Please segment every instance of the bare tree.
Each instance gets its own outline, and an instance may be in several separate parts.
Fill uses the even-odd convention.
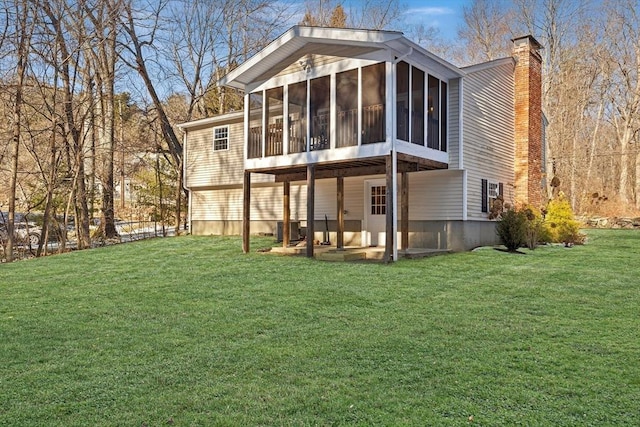
[[[184,114],[184,119],[188,120],[207,116],[205,97],[215,86],[215,72],[217,55],[215,51],[216,41],[216,35],[223,24],[223,14],[220,8],[214,7],[213,3],[201,0],[187,1],[181,0],[174,5],[169,14],[170,24],[175,29],[168,35],[168,55],[175,69],[176,79],[184,87],[189,99],[189,104]]]
[[[92,66],[87,65],[88,80],[95,82],[94,94],[95,98],[92,103],[95,113],[93,117],[98,120],[96,147],[100,168],[98,175],[101,183],[102,197],[101,220],[100,224],[102,232],[105,238],[112,238],[117,236],[114,220],[114,162],[115,140],[115,85],[117,53],[116,48],[118,16],[121,12],[121,2],[117,0],[99,0],[94,4],[85,3],[84,7],[87,18],[87,32],[86,36],[90,41],[86,50],[87,60]]]
[[[14,232],[16,205],[16,192],[18,175],[19,151],[21,136],[21,125],[23,101],[23,94],[32,26],[30,20],[32,18],[27,0],[16,0],[13,4],[15,31],[14,36],[16,51],[15,57],[16,61],[16,74],[13,110],[13,125],[12,144],[10,165],[9,202],[8,209],[7,231],[8,237],[5,251],[7,262],[13,261],[13,254],[15,234]]]
[[[379,30],[387,28],[396,22],[401,16],[403,9],[399,0],[364,0],[356,4],[357,6],[353,5],[347,9],[348,21],[348,26],[356,28],[365,28]]]
[[[176,164],[180,164],[182,153],[182,145],[173,129],[170,121],[164,110],[162,102],[148,68],[145,49],[154,49],[161,13],[168,2],[164,1],[159,1],[153,10],[145,11],[135,9],[131,1],[127,1],[124,5],[120,24],[125,36],[120,45],[123,51],[120,55],[121,60],[138,73],[146,88],[159,118],[163,137]],[[139,34],[141,30],[145,31],[144,35]],[[143,15],[142,22],[139,16]]]
[[[43,32],[48,31],[58,49],[53,51],[59,55],[47,57],[51,65],[55,67],[61,80],[61,88],[56,89],[62,91],[63,111],[62,117],[65,138],[69,139],[69,162],[74,164],[71,179],[73,183],[72,190],[69,194],[69,204],[73,203],[76,216],[76,227],[78,248],[83,249],[90,247],[91,243],[89,224],[90,217],[87,200],[87,191],[85,179],[85,139],[82,126],[83,118],[76,115],[80,112],[79,104],[84,106],[82,97],[76,94],[78,87],[77,81],[81,56],[81,48],[84,40],[81,35],[82,30],[75,24],[83,19],[82,11],[60,0],[56,2],[50,1],[41,3]],[[76,39],[74,43],[71,36],[75,36]]]
[[[639,168],[638,163],[638,155],[632,157],[632,151],[639,151],[632,146],[637,140],[637,136],[640,130],[640,29],[638,21],[640,17],[640,8],[635,0],[609,2],[606,6],[607,18],[605,30],[606,50],[607,55],[602,64],[608,83],[607,96],[611,106],[608,117],[614,128],[620,154],[619,195],[621,203],[633,202],[636,207],[640,209],[640,178],[636,172]],[[636,173],[635,180],[632,180],[632,173]],[[631,169],[634,164],[636,169]]]
[[[475,0],[468,6],[463,6],[463,13],[464,25],[458,31],[458,36],[466,47],[465,51],[467,56],[466,62],[470,64],[482,62],[508,56],[510,51],[509,39],[513,37],[509,23],[514,20],[514,10],[505,7],[501,0]]]

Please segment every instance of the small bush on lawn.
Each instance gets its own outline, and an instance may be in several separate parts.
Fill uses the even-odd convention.
[[[527,214],[522,210],[518,210],[511,208],[503,212],[500,216],[497,222],[497,232],[500,239],[509,252],[514,252],[526,243],[527,239]]]
[[[574,214],[570,204],[563,192],[560,192],[556,198],[551,200],[548,204],[545,221],[551,242],[565,243],[565,245],[581,244],[584,243],[585,236],[579,232],[580,223],[574,219]]]
[[[527,219],[526,228],[526,241],[525,243],[526,247],[532,250],[536,248],[538,244],[550,242],[550,237],[542,215],[541,211],[532,206],[525,206],[524,212]]]

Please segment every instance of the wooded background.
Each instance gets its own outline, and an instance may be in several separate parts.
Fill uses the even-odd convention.
[[[406,9],[399,0],[366,0],[348,3],[337,0],[292,1],[248,0],[0,0],[0,211],[7,212],[12,223],[14,212],[43,212],[43,233],[47,233],[47,224],[74,220],[79,249],[91,246],[90,221],[98,217],[103,237],[115,237],[114,219],[157,219],[179,224],[184,217],[185,195],[181,187],[182,136],[175,124],[243,108],[241,94],[215,85],[217,80],[295,24],[399,30],[420,45],[461,67],[511,55],[511,38],[531,33],[544,47],[543,107],[548,123],[546,134],[548,197],[561,190],[567,195],[576,213],[588,215],[637,215],[640,208],[640,49],[639,6],[636,0],[589,1],[567,0],[474,0],[464,10],[464,20],[455,41],[445,40],[436,28],[406,23]]]

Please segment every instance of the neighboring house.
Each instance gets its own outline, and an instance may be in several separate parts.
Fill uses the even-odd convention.
[[[243,234],[243,250],[249,251],[249,234],[278,233],[286,246],[299,230],[316,241],[325,242],[327,222],[330,242],[338,246],[385,246],[386,259],[398,259],[398,252],[410,248],[432,248],[458,251],[496,243],[495,222],[487,217],[493,201],[501,194],[506,202],[542,205],[544,168],[543,114],[541,108],[541,46],[531,35],[515,39],[513,56],[459,69],[395,32],[295,26],[219,81],[219,85],[241,89],[245,94],[245,110],[183,124],[184,138],[184,185],[189,191],[189,223],[192,234]],[[313,245],[307,245],[306,254],[313,257]]]

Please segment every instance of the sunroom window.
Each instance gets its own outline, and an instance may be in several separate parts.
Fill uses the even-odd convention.
[[[247,153],[248,158],[258,158],[262,157],[262,111],[263,99],[262,92],[257,92],[255,93],[251,93],[249,97],[250,118]]]
[[[385,129],[385,100],[386,94],[385,63],[379,63],[362,68],[362,144],[380,142],[386,140]]]
[[[310,105],[311,127],[311,150],[317,150],[328,149],[330,142],[329,138],[330,134],[330,77],[326,76],[310,80]]]
[[[400,61],[396,66],[396,105],[397,127],[396,131],[398,139],[409,142],[409,66],[408,62]]]
[[[307,129],[307,85],[305,81],[288,85],[288,104],[289,126],[289,153],[300,153],[306,151]]]
[[[411,117],[412,121],[411,130],[411,142],[420,145],[424,145],[424,102],[425,80],[425,72],[415,67],[412,67],[412,112]]]
[[[267,156],[281,155],[283,151],[283,87],[276,87],[266,91],[266,116],[267,128],[265,150]]]
[[[358,98],[353,95],[358,93],[358,70],[354,69],[336,74],[336,96],[337,124],[336,147],[341,147],[354,146],[358,144]]]
[[[401,60],[396,66],[396,138],[405,141],[410,141],[414,144],[423,146],[442,151],[447,151],[447,83]]]

